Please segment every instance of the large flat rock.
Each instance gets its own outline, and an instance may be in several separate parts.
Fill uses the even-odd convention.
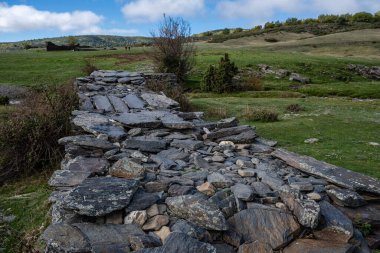
[[[95,113],[83,113],[74,117],[72,121],[74,125],[80,127],[87,132],[94,134],[107,134],[111,138],[117,140],[126,136],[126,132],[124,130],[121,126],[114,125],[109,117]]]
[[[46,252],[53,252],[51,253],[60,252],[91,252],[91,247],[87,239],[83,233],[78,229],[69,225],[65,224],[53,224],[48,227],[41,236],[40,240],[44,241],[46,245]]]
[[[108,252],[113,253],[130,253],[130,241],[131,237],[139,235],[144,235],[144,232],[136,225],[132,224],[118,225],[110,224],[106,224],[98,225],[100,224],[82,223],[77,223],[72,225],[80,230],[84,234],[91,246],[92,250],[91,252],[98,253]]]
[[[139,97],[134,94],[129,94],[123,98],[123,101],[127,104],[129,108],[136,109],[142,109],[146,106],[145,105],[144,101],[139,98]]]
[[[102,216],[110,213],[114,211],[123,209],[128,205],[137,189],[139,182],[135,180],[131,180],[109,177],[99,177],[97,178],[89,178],[83,181],[83,183],[74,189],[63,201],[62,206],[67,209],[72,210],[76,213],[87,216]]]
[[[308,239],[298,239],[284,249],[283,253],[339,253],[349,253],[353,252],[354,247],[352,245],[345,243],[341,243],[337,242],[327,241]]]
[[[113,112],[114,110],[114,109],[110,102],[106,96],[98,95],[97,95],[93,97],[93,101],[95,106],[98,110],[104,110],[106,112]]]
[[[173,232],[168,237],[162,247],[153,248],[140,250],[136,251],[136,253],[217,253],[216,249],[212,245],[207,243],[201,242],[193,238],[188,235],[183,233]]]
[[[158,94],[156,93],[144,93],[140,96],[151,106],[157,108],[163,108],[165,109],[178,107],[179,105],[179,103],[170,98],[166,97],[168,96]]]
[[[368,176],[345,169],[344,168],[329,164],[325,162],[317,160],[311,157],[306,156],[302,156],[298,154],[282,149],[278,149],[271,153],[273,156],[278,158],[284,161],[291,166],[296,168],[308,174],[314,175],[327,180],[327,181],[340,186],[350,189],[362,192],[367,192],[380,195],[380,181]]]
[[[105,140],[99,139],[94,136],[90,135],[79,135],[75,136],[70,136],[59,139],[58,142],[59,144],[64,145],[72,144],[83,147],[91,149],[97,149],[110,150],[115,148],[115,146],[110,142]]]
[[[177,217],[182,218],[199,226],[203,228],[213,230],[224,231],[228,229],[227,223],[222,213],[216,205],[205,200],[192,195],[183,195],[185,196],[169,197],[166,199],[166,203],[170,211]]]
[[[275,250],[282,248],[292,241],[298,234],[300,230],[300,226],[293,217],[292,214],[282,210],[273,208],[253,207],[242,211],[236,214],[228,220],[231,228],[242,235],[245,241],[257,241],[268,244]]]

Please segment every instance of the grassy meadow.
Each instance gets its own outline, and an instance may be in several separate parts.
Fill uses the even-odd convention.
[[[373,30],[367,38],[365,31],[331,35],[317,37],[286,35],[277,35],[285,42],[273,43],[264,43],[261,37],[247,37],[217,44],[199,43],[195,67],[192,71],[186,84],[189,98],[195,110],[205,111],[207,119],[218,119],[235,115],[242,123],[256,126],[259,135],[279,142],[278,146],[323,160],[342,167],[380,178],[380,147],[369,145],[370,141],[380,143],[380,82],[369,80],[349,72],[346,68],[348,64],[380,65],[380,45],[379,30]],[[41,50],[34,50],[11,52],[0,52],[0,84],[19,85],[36,88],[48,85],[61,85],[76,77],[85,75],[82,70],[87,60],[100,69],[115,69],[135,71],[145,71],[153,69],[149,48],[132,48],[131,52],[120,49],[112,51],[106,50],[86,52],[48,52]],[[17,245],[38,233],[40,227],[46,225],[47,199],[51,191],[46,182],[49,175],[44,175],[37,178],[33,177],[3,186],[0,191],[0,209],[7,214],[17,215],[15,221],[9,224],[0,224],[0,237],[5,246],[4,252],[15,252]],[[256,64],[267,64],[276,68],[285,68],[311,78],[311,85],[297,85],[286,78],[278,79],[273,76],[266,76],[261,81],[262,90],[224,94],[201,93],[199,87],[203,73],[210,64],[216,64],[225,53],[229,53],[230,59],[236,63],[239,68],[255,68]],[[256,122],[247,117],[243,113],[255,109],[267,109],[279,114],[279,122]],[[296,113],[286,112],[286,106],[297,103],[304,109]],[[4,119],[12,106],[0,106],[0,121]],[[303,141],[309,138],[319,138],[319,143],[307,144]],[[341,38],[351,38],[347,43],[341,44]]]

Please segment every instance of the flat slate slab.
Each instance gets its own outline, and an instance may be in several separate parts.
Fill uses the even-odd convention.
[[[129,108],[136,109],[143,109],[145,106],[145,104],[143,100],[142,100],[134,94],[127,94],[123,99],[123,101],[127,104]]]
[[[145,93],[140,96],[151,106],[157,108],[165,108],[165,109],[169,108],[178,107],[179,105],[179,103],[168,97],[164,95],[160,95],[155,93]]]
[[[111,96],[108,96],[109,101],[110,101],[114,108],[116,112],[121,113],[129,112],[129,108],[128,107],[122,99],[118,97],[110,95]]]
[[[284,249],[283,253],[306,253],[304,252],[313,253],[351,253],[354,247],[351,245],[346,243],[342,243],[329,241],[325,241],[309,239],[298,239]]]
[[[109,117],[95,113],[84,113],[78,115],[74,117],[72,121],[74,125],[80,127],[87,132],[94,134],[107,134],[110,138],[117,139],[123,138],[127,135],[123,128],[119,126],[116,126],[112,124]]]
[[[100,224],[82,223],[77,223],[72,226],[77,228],[84,234],[92,248],[91,252],[100,253],[106,252],[129,253],[130,251],[129,244],[130,246],[130,237],[138,235],[146,235],[137,225],[132,224],[118,225],[110,224],[106,224],[98,225]]]
[[[89,178],[83,181],[82,184],[75,188],[63,201],[62,206],[66,209],[72,210],[79,214],[87,216],[103,216],[117,210],[120,210],[127,207],[139,185],[139,181],[109,177],[99,177],[97,178]]]
[[[317,160],[311,157],[298,155],[298,154],[282,149],[276,149],[271,155],[284,161],[289,165],[298,169],[308,174],[314,175],[327,180],[327,181],[340,186],[350,189],[362,192],[366,192],[375,194],[380,195],[380,181],[368,176],[355,172],[348,170],[344,168],[329,164],[325,162]]]
[[[97,95],[93,97],[93,101],[95,106],[98,110],[104,110],[106,112],[112,112],[114,111],[113,107],[110,102],[106,96],[98,95]]]
[[[143,111],[144,112],[132,113],[124,113],[119,115],[113,116],[113,119],[127,126],[132,128],[135,127],[152,128],[156,128],[160,126],[161,125],[161,121],[159,118],[160,115],[155,112]]]
[[[90,135],[79,135],[75,136],[70,136],[62,138],[58,140],[58,143],[62,145],[73,144],[79,146],[96,149],[101,149],[108,150],[113,149],[116,147],[110,142],[105,140],[99,139],[94,136]]]

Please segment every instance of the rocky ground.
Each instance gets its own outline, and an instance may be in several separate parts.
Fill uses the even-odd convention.
[[[215,122],[207,122],[202,119],[202,113],[183,113],[178,110],[178,103],[161,94],[153,93],[145,88],[145,78],[143,74],[112,71],[97,71],[86,77],[77,79],[78,93],[81,103],[80,110],[74,111],[72,121],[78,130],[77,135],[66,137],[59,141],[66,148],[66,156],[62,163],[61,169],[56,171],[48,183],[57,189],[50,197],[52,222],[40,238],[46,244],[46,252],[94,252],[187,253],[312,252],[367,252],[380,246],[380,182],[376,179],[281,149],[275,149],[276,142],[266,140],[257,136],[253,126],[239,126],[235,117]]]

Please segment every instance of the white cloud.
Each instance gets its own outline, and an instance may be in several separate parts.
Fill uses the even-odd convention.
[[[38,10],[31,6],[23,5],[16,5],[10,6],[5,3],[0,3],[0,32],[18,32],[38,30],[49,29],[54,30],[58,30],[62,32],[68,32],[81,33],[84,31],[94,32],[100,29],[98,25],[103,21],[103,17],[96,14],[90,11],[56,12],[44,11]]]
[[[166,14],[170,16],[192,16],[198,14],[204,10],[205,6],[204,0],[136,0],[128,3],[122,8],[122,11],[127,20],[133,22],[137,23],[152,22],[159,20],[163,17],[163,14]]]
[[[222,17],[229,18],[244,18],[252,20],[255,23],[262,23],[274,19],[276,13],[283,13],[289,15],[299,16],[304,13],[307,14],[335,14],[352,13],[362,11],[374,12],[380,9],[380,1],[376,0],[263,0],[222,0],[217,5],[216,10]]]

